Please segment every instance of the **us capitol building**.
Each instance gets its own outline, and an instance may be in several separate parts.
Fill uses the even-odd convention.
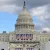
[[[41,33],[34,30],[34,26],[35,26],[33,23],[32,17],[31,16],[28,11],[27,12],[25,1],[24,4],[22,12],[19,14],[17,21],[16,19],[15,30],[12,32],[6,33],[5,31],[2,33],[0,33],[0,50],[45,50],[45,45],[50,39],[50,34],[49,34],[42,32]]]

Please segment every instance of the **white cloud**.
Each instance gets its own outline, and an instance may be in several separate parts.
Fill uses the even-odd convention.
[[[3,5],[1,6],[0,7],[0,12],[4,12],[15,13],[21,10],[23,8],[15,5]]]
[[[43,6],[30,9],[31,14],[32,16],[36,16],[38,23],[35,27],[36,27],[41,28],[38,30],[43,30],[50,31],[50,22],[49,24],[50,20],[50,11],[48,11],[48,8],[50,8],[50,7],[47,6],[49,5],[45,5]],[[48,14],[48,12],[49,12],[49,13]],[[39,23],[39,21],[40,21],[40,22]],[[39,26],[40,26],[41,27],[39,27]],[[50,9],[49,9],[49,10],[50,10]]]
[[[39,30],[43,28],[49,28],[50,29],[50,22],[49,21],[50,21],[50,4],[49,4],[50,3],[49,0],[42,0],[42,2],[39,0],[38,1],[36,0],[33,2],[33,0],[30,1],[30,0],[26,1],[27,4],[28,4],[28,7],[31,7],[28,9],[30,12],[32,16],[36,16],[38,23],[36,26],[38,28],[39,27]],[[23,5],[23,0],[0,0],[0,12],[18,13],[17,14],[21,11]],[[46,1],[48,1],[46,2]],[[38,3],[36,4],[36,3]],[[31,6],[31,5],[33,5]],[[41,6],[41,5],[43,5]],[[28,3],[27,2],[28,2]],[[29,5],[30,4],[30,5]],[[40,27],[39,26],[40,26]]]
[[[30,9],[31,15],[34,16],[38,17],[39,19],[43,21],[43,20],[45,17],[46,11],[45,13],[46,9],[47,6],[40,6],[42,7],[38,7]]]
[[[42,31],[45,31],[50,32],[50,28],[42,28]]]

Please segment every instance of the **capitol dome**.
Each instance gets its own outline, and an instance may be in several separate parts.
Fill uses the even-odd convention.
[[[34,27],[33,21],[31,16],[27,10],[26,8],[25,1],[24,3],[23,10],[22,11],[19,15],[15,25],[15,29],[18,30],[22,29],[21,30],[23,29],[28,30],[29,29],[33,29]]]
[[[31,17],[29,13],[26,8],[26,6],[24,6],[22,11],[19,15],[19,17],[31,18],[29,17]]]

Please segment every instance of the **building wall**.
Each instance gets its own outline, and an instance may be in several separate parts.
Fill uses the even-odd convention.
[[[0,50],[2,49],[6,50],[10,50],[8,48],[8,43],[4,42],[0,42]]]
[[[9,35],[7,34],[2,33],[1,35],[0,33],[0,41],[8,42],[9,40]]]
[[[45,34],[41,33],[43,34],[38,33],[34,32],[36,33],[32,33],[33,37],[32,41],[39,41],[42,43],[45,43],[49,41],[50,39],[50,34]],[[16,38],[16,34],[19,34],[17,33],[8,33],[10,34],[4,33],[6,34],[3,33],[1,34],[0,35],[0,41],[6,42],[13,41],[18,41]],[[32,40],[24,40],[26,41],[30,41]],[[23,41],[21,39],[18,40]],[[30,34],[31,34],[31,33],[30,32]]]
[[[23,49],[23,44],[18,44],[20,43],[16,44],[15,42],[17,42],[19,42],[17,41],[22,42],[21,38],[20,40],[17,40],[16,38],[16,34],[19,34],[17,33],[13,32],[15,33],[12,32],[8,34],[7,33],[3,34],[5,33],[0,34],[0,47],[1,45],[0,49],[1,49],[5,48],[3,49],[8,50],[10,47],[11,50],[15,50],[15,48],[21,48],[22,47]],[[37,32],[38,33],[34,32],[33,35],[33,39],[31,40],[23,40],[24,43],[26,41],[30,42],[34,42],[35,40],[35,42],[39,41],[40,43],[40,49],[42,50],[46,49],[44,48],[46,43],[50,40],[50,34],[45,34],[41,33],[41,34]],[[31,44],[26,44],[25,47],[27,47],[31,45],[33,46],[34,44],[35,43]],[[13,42],[15,43],[9,43],[9,42]],[[38,47],[38,46],[37,45],[37,47]],[[35,49],[35,48],[34,47],[34,49]],[[43,48],[45,49],[42,49]]]

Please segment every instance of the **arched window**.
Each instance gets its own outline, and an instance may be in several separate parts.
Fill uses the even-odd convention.
[[[35,50],[32,48],[26,48],[26,50]]]
[[[21,48],[17,48],[14,50],[24,50]]]

